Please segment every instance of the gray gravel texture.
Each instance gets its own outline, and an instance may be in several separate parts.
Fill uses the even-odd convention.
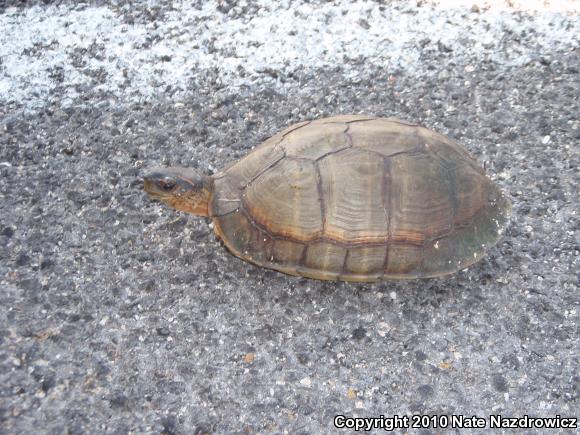
[[[579,361],[578,308],[579,256],[578,239],[580,22],[576,5],[564,12],[545,5],[525,10],[503,4],[459,7],[423,2],[167,2],[104,1],[90,4],[31,2],[0,3],[0,389],[0,433],[332,433],[334,415],[363,416],[430,414],[578,417]],[[362,113],[414,120],[462,142],[478,159],[513,202],[513,219],[503,239],[482,262],[449,278],[363,285],[301,279],[251,266],[228,254],[204,219],[172,212],[144,195],[139,174],[155,165],[186,165],[211,173],[246,154],[253,146],[293,122],[341,113]],[[410,433],[441,433],[432,428]]]

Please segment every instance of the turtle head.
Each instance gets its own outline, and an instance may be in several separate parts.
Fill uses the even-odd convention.
[[[180,167],[171,167],[169,168],[157,168],[153,169],[143,177],[144,183],[144,189],[152,198],[156,199],[177,210],[188,212],[192,214],[206,217],[209,215],[208,208],[213,186],[211,177],[201,175],[192,169]]]

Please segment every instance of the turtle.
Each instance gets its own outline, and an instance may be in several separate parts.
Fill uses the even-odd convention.
[[[395,279],[431,278],[452,274],[479,261],[488,249],[498,242],[509,220],[511,204],[464,147],[444,136],[417,124],[396,119],[359,115],[341,115],[297,123],[272,136],[244,157],[212,176],[200,174],[195,169],[182,167],[155,168],[143,177],[145,191],[152,197],[175,209],[211,219],[216,233],[231,253],[250,263],[284,273],[313,279],[367,282]]]

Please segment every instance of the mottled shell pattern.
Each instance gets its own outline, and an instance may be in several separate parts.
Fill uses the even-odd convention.
[[[420,126],[397,120],[358,116],[338,116],[295,124],[266,141],[241,160],[214,176],[214,192],[208,209],[216,231],[230,251],[246,261],[289,274],[324,280],[371,281],[442,276],[462,269],[479,260],[487,249],[496,243],[507,222],[510,204],[465,149],[447,138]]]

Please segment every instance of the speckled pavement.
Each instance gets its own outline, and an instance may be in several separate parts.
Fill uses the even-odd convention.
[[[579,417],[579,358],[578,309],[579,255],[579,10],[575,2],[471,3],[454,8],[447,2],[343,2],[123,2],[0,2],[0,243],[0,432],[63,434],[337,433],[334,417],[459,416],[483,418],[488,427],[476,429],[441,428],[399,429],[399,433],[490,433],[489,417]],[[345,113],[364,113],[416,121],[464,143],[513,203],[512,221],[500,243],[478,264],[449,278],[362,284],[323,282],[292,277],[246,264],[226,251],[205,219],[175,213],[145,196],[139,175],[154,165],[185,165],[210,174],[239,158],[270,135],[297,121]],[[517,430],[521,433],[578,433],[573,428]]]

